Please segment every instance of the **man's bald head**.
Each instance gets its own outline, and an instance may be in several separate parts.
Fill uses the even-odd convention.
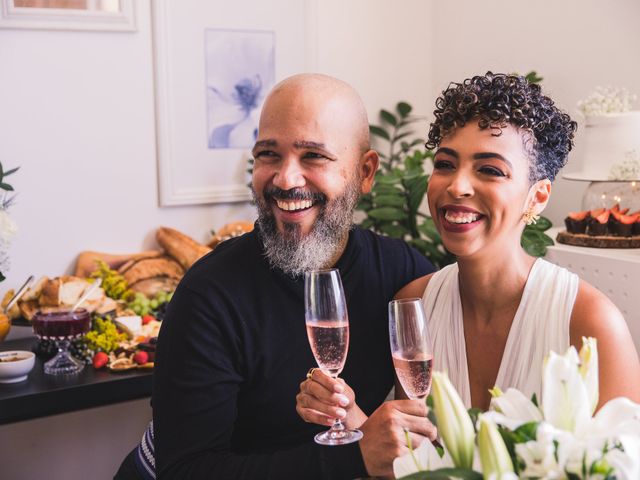
[[[354,143],[362,154],[370,149],[369,127],[367,114],[363,101],[353,87],[343,81],[327,75],[305,73],[289,77],[278,83],[271,91],[265,101],[260,119],[260,128],[274,116],[287,115],[299,116],[299,121],[310,122],[314,118],[303,118],[321,114],[330,115],[335,121],[340,123],[352,137]]]

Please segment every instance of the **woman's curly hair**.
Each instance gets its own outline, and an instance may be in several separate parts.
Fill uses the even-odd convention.
[[[553,181],[560,170],[566,163],[568,155],[573,145],[573,138],[578,124],[555,106],[553,100],[542,94],[540,86],[529,82],[523,76],[488,73],[483,76],[475,76],[460,83],[451,83],[436,101],[435,121],[431,124],[426,145],[430,149],[436,148],[443,138],[473,119],[477,119],[480,129],[490,128],[494,136],[499,136],[503,128],[510,124],[532,134],[525,136],[525,150],[531,158],[529,176],[531,183],[546,178]]]

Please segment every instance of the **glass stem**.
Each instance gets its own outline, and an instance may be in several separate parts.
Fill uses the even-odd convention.
[[[339,418],[336,418],[331,428],[331,430],[337,432],[346,430],[345,429],[344,425]]]
[[[58,349],[58,353],[61,353],[69,349],[70,342],[68,338],[64,338],[62,339],[56,340],[56,345]]]

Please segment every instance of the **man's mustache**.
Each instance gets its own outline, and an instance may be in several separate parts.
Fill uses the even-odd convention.
[[[276,198],[280,200],[310,200],[314,202],[323,204],[327,202],[327,196],[319,192],[313,192],[300,188],[295,188],[287,190],[284,190],[274,186],[263,189],[263,196],[266,201]]]

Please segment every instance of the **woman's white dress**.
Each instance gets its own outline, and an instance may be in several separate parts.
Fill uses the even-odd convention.
[[[550,350],[563,354],[570,345],[570,319],[579,284],[579,277],[563,268],[541,259],[537,259],[529,274],[521,300],[510,329],[497,377],[496,383],[503,391],[510,387],[517,388],[529,398],[534,392],[540,399],[543,361]],[[435,273],[430,280],[423,296],[423,301],[429,324],[434,353],[434,369],[446,372],[468,409],[471,405],[471,401],[463,323],[463,318],[458,279],[458,264],[452,264]]]

